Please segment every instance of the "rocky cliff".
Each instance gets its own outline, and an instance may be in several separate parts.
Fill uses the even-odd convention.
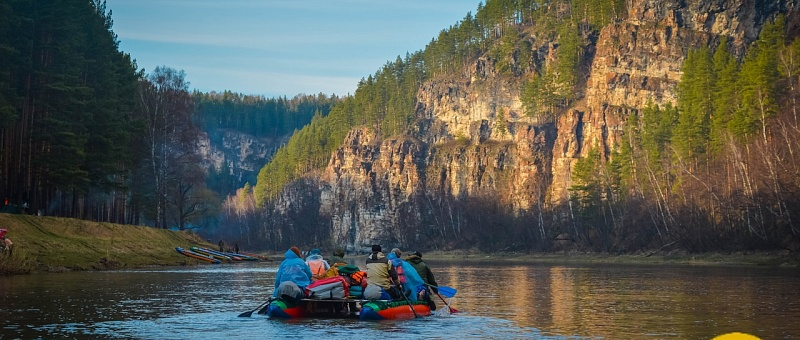
[[[282,212],[301,201],[318,202],[318,217],[330,226],[334,243],[353,249],[364,249],[374,243],[407,246],[420,244],[444,228],[458,228],[463,218],[473,212],[468,204],[454,205],[469,199],[479,199],[482,204],[495,205],[509,214],[533,214],[544,207],[565,203],[575,162],[595,147],[607,159],[618,146],[627,115],[650,104],[676,103],[676,85],[681,76],[681,65],[689,50],[702,46],[716,46],[722,36],[727,36],[739,55],[756,39],[762,25],[778,13],[790,13],[790,27],[794,17],[795,1],[732,1],[634,0],[628,2],[628,16],[601,29],[595,40],[585,39],[586,49],[595,52],[585,61],[590,71],[578,92],[584,96],[550,122],[536,120],[526,112],[521,99],[521,87],[528,74],[509,76],[496,70],[495,61],[488,57],[481,57],[459,75],[436,78],[422,85],[417,95],[416,128],[408,137],[381,139],[368,129],[353,130],[332,157],[326,169],[303,180],[303,190],[291,185],[287,190],[301,191],[314,198],[303,200],[284,195],[276,204]],[[558,46],[557,41],[543,41],[521,36],[535,42],[534,50],[547,51]],[[544,53],[538,63],[545,64],[550,53]]]
[[[198,138],[198,153],[204,161],[203,167],[209,170],[212,166],[217,172],[226,168],[242,185],[246,182],[255,183],[257,173],[262,165],[269,160],[279,147],[288,141],[289,136],[280,139],[270,138],[261,138],[231,130],[220,130],[209,133],[203,132]]]

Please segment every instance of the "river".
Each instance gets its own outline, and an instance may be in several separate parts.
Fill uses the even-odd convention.
[[[99,272],[74,272],[0,277],[0,339],[62,338],[203,339],[240,338],[390,338],[533,339],[707,339],[730,332],[743,332],[767,339],[800,339],[800,269],[791,268],[594,264],[523,264],[507,262],[477,262],[429,261],[439,283],[459,290],[451,304],[460,313],[402,321],[364,322],[356,320],[308,320],[288,321],[272,320],[257,314],[244,318],[237,315],[258,307],[271,292],[278,262],[245,263]]]

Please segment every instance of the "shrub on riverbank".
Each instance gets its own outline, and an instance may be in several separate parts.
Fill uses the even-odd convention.
[[[25,274],[30,273],[35,266],[28,256],[23,253],[19,252],[15,252],[12,254],[0,254],[0,275]]]
[[[27,273],[38,271],[91,270],[131,268],[155,265],[178,265],[197,264],[196,260],[190,259],[177,253],[175,247],[189,247],[195,245],[206,247],[214,247],[193,233],[166,230],[147,227],[95,222],[75,219],[51,217],[7,214],[0,213],[0,228],[8,229],[7,235],[14,243],[13,255],[4,254],[0,256],[0,275]]]

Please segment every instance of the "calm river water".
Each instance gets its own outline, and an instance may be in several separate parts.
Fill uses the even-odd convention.
[[[252,263],[106,272],[81,272],[0,277],[0,339],[62,338],[209,339],[234,338],[391,338],[400,339],[421,338],[568,339],[585,338],[623,339],[707,339],[729,332],[745,332],[766,339],[800,338],[800,273],[797,268],[769,268],[688,266],[578,265],[495,263],[430,262],[439,283],[459,289],[452,304],[460,313],[442,317],[435,316],[405,321],[365,322],[354,320],[304,320],[289,322],[268,319],[255,313],[249,318],[237,317],[240,313],[255,309],[269,296],[278,263]]]

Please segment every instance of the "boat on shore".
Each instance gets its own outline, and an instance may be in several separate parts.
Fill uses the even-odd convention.
[[[231,261],[258,261],[259,259],[254,257],[242,254],[237,253],[223,252],[218,251],[207,248],[192,246],[191,250],[202,254],[206,254],[213,257],[220,259]]]
[[[179,247],[176,247],[175,250],[179,253],[185,256],[214,264],[218,264],[222,262],[221,261],[212,257]]]

